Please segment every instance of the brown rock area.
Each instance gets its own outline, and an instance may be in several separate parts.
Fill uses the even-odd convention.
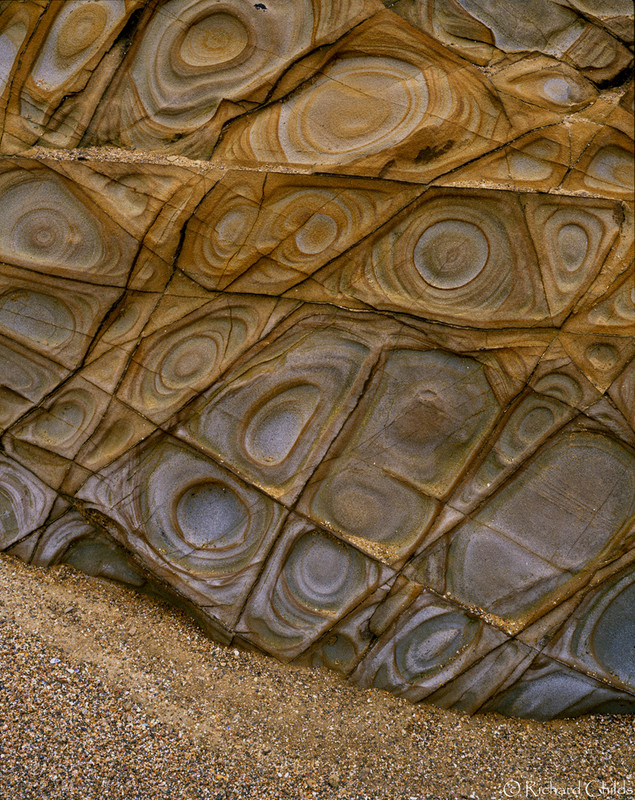
[[[0,3],[0,549],[42,568],[64,563],[186,608],[223,646],[269,654],[296,667],[327,666],[355,684],[471,714],[482,711],[542,720],[590,713],[621,714],[635,710],[635,282],[633,231],[633,9],[623,1],[345,0],[149,0],[5,0]]]

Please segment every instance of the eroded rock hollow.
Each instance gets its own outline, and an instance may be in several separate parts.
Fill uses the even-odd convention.
[[[150,0],[4,0],[0,7],[0,548],[40,566],[65,562],[186,605],[216,638],[294,662],[326,665],[358,684],[453,708],[541,718],[635,709],[635,456],[632,6],[627,0],[595,3],[585,0],[292,0]]]

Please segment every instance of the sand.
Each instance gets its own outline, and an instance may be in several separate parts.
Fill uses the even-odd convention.
[[[211,642],[192,620],[179,611],[101,579],[89,578],[65,566],[41,571],[2,554],[0,568],[0,798],[77,799],[189,798],[241,798],[293,800],[297,798],[376,798],[380,800],[529,797],[635,797],[635,725],[632,717],[604,716],[540,723],[483,715],[471,717],[425,705],[414,706],[384,692],[359,690],[326,670],[287,667],[263,655],[242,652]]]

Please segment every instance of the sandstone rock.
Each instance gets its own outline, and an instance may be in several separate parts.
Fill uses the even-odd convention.
[[[10,2],[0,5],[0,548],[41,566],[63,562],[185,605],[217,640],[291,661],[329,666],[358,684],[453,708],[544,718],[635,709],[633,648],[635,484],[635,274],[633,266],[633,168],[632,9],[617,1],[601,6],[581,0],[495,3],[469,0],[302,2],[83,0]]]

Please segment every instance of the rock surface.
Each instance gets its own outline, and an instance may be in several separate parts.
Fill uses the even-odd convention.
[[[330,666],[357,684],[470,712],[484,710],[543,719],[596,711],[625,712],[635,709],[634,607],[635,453],[635,274],[633,268],[633,9],[620,2],[509,2],[461,0],[299,2],[80,0],[63,2],[0,2],[0,426],[0,548],[42,567],[63,562],[186,605],[215,639],[294,663]]]

